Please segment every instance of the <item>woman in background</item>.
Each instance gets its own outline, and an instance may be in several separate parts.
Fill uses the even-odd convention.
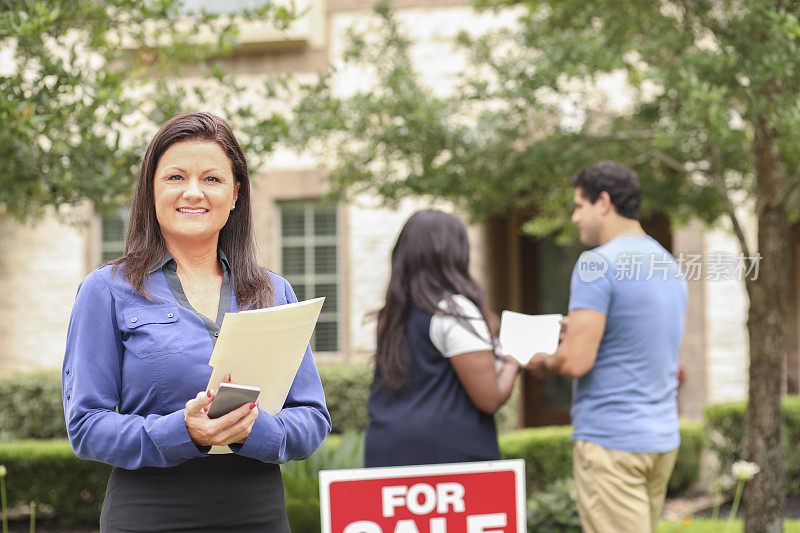
[[[376,367],[369,399],[370,422],[366,432],[365,463],[367,467],[491,460],[500,458],[493,414],[510,396],[519,367],[513,358],[496,355],[496,318],[488,312],[483,291],[468,272],[469,246],[465,225],[454,216],[437,210],[423,210],[411,216],[401,231],[391,257],[391,273],[384,306],[378,313]]]

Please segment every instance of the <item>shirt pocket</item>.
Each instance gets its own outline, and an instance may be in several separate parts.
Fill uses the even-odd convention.
[[[125,348],[141,358],[148,358],[158,355],[180,353],[184,347],[183,330],[177,306],[168,304],[143,307],[134,307],[123,311],[124,330],[123,341]]]

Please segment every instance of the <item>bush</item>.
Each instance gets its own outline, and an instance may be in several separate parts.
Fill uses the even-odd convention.
[[[15,373],[0,379],[0,441],[9,440],[67,438],[61,395],[61,370],[53,369],[43,371]],[[372,376],[371,366],[363,363],[320,363],[319,368],[328,406],[333,419],[333,433],[343,433],[349,430],[363,432],[368,424],[367,403]]]
[[[525,461],[527,493],[542,491],[559,479],[572,476],[572,455],[571,426],[551,426],[538,428],[527,428],[510,432],[499,436],[499,442],[502,459],[521,459]]]
[[[61,378],[59,369],[42,371],[15,373],[0,380],[0,441],[5,440],[66,438],[66,432],[61,395]],[[367,403],[372,376],[372,366],[365,363],[320,363],[318,367],[325,392],[327,404],[333,420],[333,433],[340,434],[349,431],[364,432],[369,422]],[[498,412],[496,416],[498,431],[502,432],[514,429],[517,424],[517,412],[520,395],[518,385],[511,398]]]
[[[319,493],[319,471],[324,470],[359,468],[363,466],[364,444],[363,434],[349,432],[342,435],[329,436],[320,448],[309,458],[303,461],[295,461],[281,465],[287,511],[292,533],[318,533],[321,528]]]
[[[710,450],[715,454],[719,462],[718,475],[729,473],[732,463],[740,459],[746,459],[744,449],[744,434],[746,411],[747,406],[744,401],[711,405],[705,407],[705,416]],[[788,396],[781,401],[784,420],[784,443],[786,467],[786,490],[788,495],[800,495],[800,396]]]
[[[682,421],[680,427],[681,443],[673,472],[668,484],[668,492],[674,493],[689,489],[697,483],[699,477],[701,461],[705,444],[705,428],[702,423],[696,422]]]
[[[577,504],[574,498],[574,483],[572,478],[563,478],[549,485],[546,491],[538,492],[529,495],[527,503],[527,526],[530,531],[545,533],[580,533],[581,527]]]
[[[333,419],[333,433],[343,433],[349,431],[364,432],[369,422],[367,407],[367,402],[373,374],[371,366],[364,363],[320,363],[318,367],[326,398],[327,405]]]
[[[27,505],[31,501],[52,507],[55,517],[50,521],[59,526],[75,526],[97,524],[111,467],[102,463],[78,459],[66,439],[11,441],[0,443],[0,464],[6,466],[8,473],[6,479],[9,506]],[[323,469],[357,468],[363,466],[363,434],[348,434],[328,437],[319,450],[307,460],[291,462],[281,466],[287,511],[292,531],[297,533],[318,532],[320,528],[318,473]]]
[[[6,480],[9,506],[26,505],[31,501],[47,504],[53,508],[56,524],[64,526],[97,524],[111,467],[101,463],[77,459],[66,439],[53,440],[26,440],[0,443],[0,463],[6,466],[8,473]]]
[[[561,479],[572,477],[572,455],[571,426],[551,426],[538,428],[527,428],[506,433],[499,437],[502,459],[524,459],[526,466],[526,484],[528,493],[546,491],[547,487]],[[689,422],[680,422],[681,443],[674,470],[669,482],[669,490],[675,492],[689,488],[697,482],[704,443],[704,433],[702,424]]]
[[[26,505],[31,501],[52,506],[57,524],[63,526],[97,524],[107,481],[111,467],[105,464],[77,459],[65,439],[58,440],[16,441],[0,443],[0,463],[8,468],[7,482],[10,505]],[[569,425],[518,430],[499,436],[502,458],[511,459],[521,458],[526,461],[527,494],[545,491],[548,495],[537,509],[541,520],[548,523],[556,516],[566,516],[563,478],[572,478],[572,445]],[[287,511],[293,531],[300,533],[319,531],[319,496],[318,473],[324,469],[359,468],[363,463],[363,432],[329,436],[319,450],[307,460],[282,465]],[[682,428],[682,445],[670,488],[684,488],[696,480],[702,446],[702,425],[683,423]]]
[[[20,372],[0,379],[0,441],[5,440],[37,438],[41,439],[66,438],[66,432],[61,395],[60,370],[44,370],[32,372]]]

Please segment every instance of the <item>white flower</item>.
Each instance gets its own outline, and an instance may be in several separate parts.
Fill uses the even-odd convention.
[[[7,470],[5,466],[4,465],[0,465],[0,477],[5,477],[7,474]]]
[[[754,463],[746,461],[737,461],[732,466],[731,473],[738,481],[749,481],[760,471],[760,467]]]

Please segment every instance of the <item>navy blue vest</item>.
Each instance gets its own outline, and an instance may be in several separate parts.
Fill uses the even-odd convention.
[[[432,343],[429,332],[432,316],[411,304],[406,329],[406,339],[410,353],[409,380],[399,391],[393,392],[379,384],[379,376],[376,369],[368,403],[370,422],[366,432],[365,467],[445,463],[500,459],[494,417],[478,410],[469,398],[450,362]]]

